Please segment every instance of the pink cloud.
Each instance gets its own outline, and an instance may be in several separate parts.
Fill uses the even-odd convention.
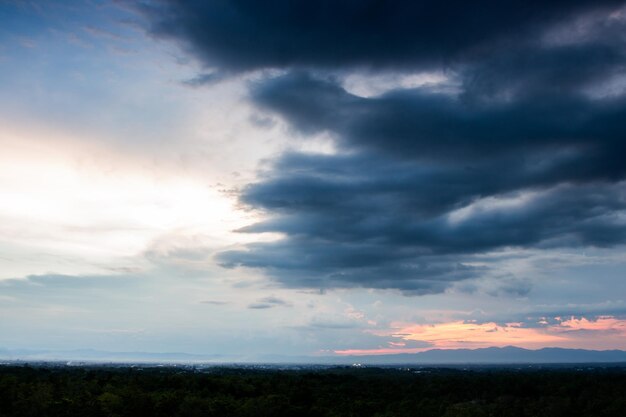
[[[434,348],[445,349],[468,348],[477,348],[493,346],[503,347],[509,345],[533,349],[545,347],[556,347],[598,349],[626,349],[626,320],[620,319],[610,316],[602,316],[595,319],[555,317],[552,325],[545,318],[531,326],[519,322],[500,324],[493,322],[481,323],[462,321],[455,321],[431,324],[420,324],[397,322],[392,324],[389,329],[368,332],[383,337],[392,337],[393,341],[374,349],[354,349],[338,350],[334,352],[343,355],[387,354],[392,353],[413,353]],[[427,348],[406,348],[408,341],[415,342],[425,342],[431,346]]]

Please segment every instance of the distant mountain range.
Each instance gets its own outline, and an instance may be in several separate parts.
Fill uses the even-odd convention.
[[[601,351],[595,350],[552,348],[544,348],[536,350],[532,350],[511,346],[505,347],[492,347],[476,349],[435,349],[413,354],[401,354],[372,356],[357,356],[349,357],[351,361],[366,364],[502,364],[525,363],[583,363],[616,362],[626,362],[626,351],[618,350],[605,350]]]
[[[578,363],[609,363],[626,362],[626,351],[618,350],[595,350],[552,348],[533,350],[510,346],[473,349],[435,349],[413,354],[368,355],[364,356],[285,356],[273,355],[254,358],[223,355],[209,355],[178,353],[111,352],[92,350],[51,351],[39,350],[12,350],[0,348],[0,360],[11,361],[66,361],[111,362],[163,363],[203,363],[226,364],[246,363],[299,364],[324,364],[335,365],[359,363],[366,365],[396,365],[475,364],[519,364],[524,363],[535,364]]]

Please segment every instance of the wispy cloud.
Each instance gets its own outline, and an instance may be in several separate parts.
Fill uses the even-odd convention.
[[[259,299],[257,302],[249,304],[248,307],[250,309],[268,309],[278,307],[291,307],[292,305],[290,302],[274,296],[269,296]]]

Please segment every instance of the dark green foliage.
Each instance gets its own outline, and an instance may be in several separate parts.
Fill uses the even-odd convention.
[[[421,373],[391,369],[359,369],[341,368],[312,371],[276,371],[229,368],[212,368],[204,370],[165,368],[42,367],[0,366],[0,417],[123,416],[203,417],[207,416],[280,417],[296,416],[309,417],[339,416],[370,417],[410,416],[421,417],[622,417],[626,416],[626,372],[623,368],[586,370],[565,369],[524,371],[504,370],[485,370],[465,371],[445,369]]]

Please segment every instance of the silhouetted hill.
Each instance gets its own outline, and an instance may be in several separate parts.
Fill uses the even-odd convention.
[[[346,357],[347,362],[357,362],[367,364],[467,364],[473,363],[478,364],[528,363],[582,363],[615,362],[626,362],[626,351],[616,350],[606,350],[602,351],[594,350],[556,348],[546,348],[533,350],[510,346],[502,347],[492,347],[477,349],[435,349],[413,354],[357,356]]]

